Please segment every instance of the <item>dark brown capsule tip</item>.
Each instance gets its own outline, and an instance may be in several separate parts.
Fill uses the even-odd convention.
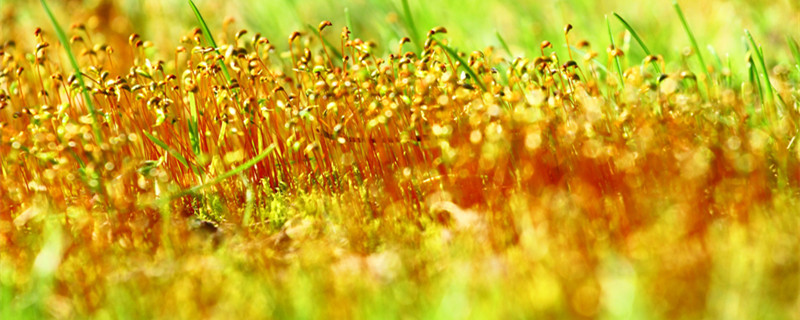
[[[326,20],[321,22],[320,23],[318,26],[318,31],[321,32],[327,27],[330,26],[332,26],[332,23],[329,21]]]
[[[447,29],[446,28],[441,26],[439,26],[432,28],[427,34],[428,37],[430,37],[438,33],[447,33]]]
[[[290,35],[289,39],[289,43],[293,42],[296,39],[301,35],[301,33],[297,31],[295,31]]]
[[[235,35],[235,37],[237,40],[241,38],[241,37],[247,33],[247,30],[241,29],[243,30],[238,31]]]

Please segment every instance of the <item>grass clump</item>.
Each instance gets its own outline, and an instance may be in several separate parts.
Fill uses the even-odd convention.
[[[116,39],[77,25],[70,40],[52,17],[61,46],[48,44],[48,31],[36,31],[33,49],[6,40],[0,52],[0,248],[0,318],[400,318],[792,318],[798,316],[797,197],[800,186],[800,150],[797,145],[800,72],[789,59],[771,64],[748,31],[750,66],[717,63],[719,75],[698,80],[685,59],[701,52],[687,26],[694,52],[685,55],[649,50],[628,22],[615,13],[625,32],[615,35],[610,21],[597,36],[607,42],[572,41],[588,31],[566,25],[563,45],[543,40],[529,56],[511,57],[512,49],[498,30],[491,33],[503,47],[468,48],[443,27],[433,27],[422,41],[407,1],[403,1],[403,19],[410,34],[386,49],[376,42],[360,39],[345,25],[338,34],[329,20],[272,40],[244,29],[216,43],[197,6],[188,0],[200,27],[186,31],[177,48],[165,57],[139,34],[127,36],[121,48],[90,39]],[[630,65],[626,56],[632,35],[646,54],[643,64]],[[62,57],[69,57],[77,75],[65,70]],[[787,51],[797,53],[797,44],[789,37]],[[595,48],[608,47],[605,63]],[[688,25],[676,3],[680,24]]]

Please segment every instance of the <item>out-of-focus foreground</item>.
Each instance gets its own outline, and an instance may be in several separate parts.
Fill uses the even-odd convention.
[[[179,1],[69,1],[49,3],[59,25],[51,23],[41,2],[5,0],[0,13],[0,319],[77,318],[647,318],[797,319],[800,315],[800,197],[800,51],[797,46],[800,11],[793,1],[708,1],[698,4],[569,1],[505,4],[483,1],[314,3],[310,1],[198,3]]]

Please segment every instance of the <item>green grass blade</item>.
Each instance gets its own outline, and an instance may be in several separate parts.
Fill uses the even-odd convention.
[[[756,67],[754,60],[751,55],[748,60],[748,72],[750,83],[755,85],[758,91],[760,100],[764,102],[764,97],[763,90],[759,76]]]
[[[508,69],[503,66],[504,65],[498,64],[496,67],[498,73],[501,79],[501,83],[504,85],[508,85],[509,84],[508,71],[510,68],[510,64]]]
[[[678,0],[673,0],[673,5],[689,38],[691,43],[698,58],[700,64],[709,81],[711,81],[711,76],[705,63],[703,57],[696,40],[689,26],[677,1]]]
[[[419,33],[414,22],[409,5],[408,4],[408,0],[402,0],[402,2],[404,13],[404,19],[409,32],[411,33],[410,36],[411,39],[414,43],[418,50],[421,50],[422,44],[419,37]]]
[[[499,32],[500,31],[496,31],[495,34],[497,38],[501,45],[508,55],[509,59],[509,64],[514,57],[510,49],[505,40]],[[510,70],[513,74],[514,70],[510,64],[508,69],[503,68],[498,65],[497,69],[500,76],[504,85],[507,85],[509,82],[507,71]]]
[[[599,61],[595,58],[594,57],[591,61],[595,63],[593,64],[606,74],[608,74],[609,70]],[[586,56],[586,52],[573,46],[570,46],[570,49],[576,53],[582,56]]]
[[[331,50],[337,61],[341,61],[342,59],[342,53],[333,45],[329,42],[326,38],[322,37],[323,45],[326,47],[330,50]],[[309,24],[306,25],[306,26],[310,33],[318,33],[318,31],[316,28]]]
[[[762,52],[761,47],[757,45],[749,30],[745,29],[745,33],[752,46],[751,50],[755,53],[755,57],[757,58],[762,70],[762,75],[766,89],[766,100],[770,103],[774,103],[774,95],[773,90],[769,76],[769,72],[766,66],[763,56]]]
[[[730,74],[726,76],[727,86],[729,88],[733,86],[732,79],[732,74],[731,76]],[[730,58],[728,54],[726,54],[727,68],[728,70],[732,70],[732,63]]]
[[[195,97],[193,92],[188,92],[188,97],[190,105],[190,117],[188,125],[189,131],[189,136],[191,148],[195,156],[200,156],[201,152],[200,147],[200,137],[198,127],[198,118],[199,118],[196,104]]]
[[[746,37],[743,37],[744,42],[745,50],[748,54],[746,61],[747,65],[747,70],[749,83],[754,86],[758,94],[759,101],[764,101],[764,97],[763,90],[758,74],[753,56],[754,55],[750,52],[751,48],[747,41]],[[755,103],[749,103],[747,106],[747,111],[752,120],[756,114],[755,107]],[[761,118],[762,122],[764,122],[764,117]]]
[[[608,74],[609,70],[600,62],[595,58],[592,58],[591,62],[595,62],[593,64],[606,74]],[[570,49],[576,53],[582,56],[586,56],[586,52],[573,46],[570,46]]]
[[[717,67],[718,72],[721,72],[723,68],[722,60],[721,59],[712,45],[708,45],[707,48],[709,52],[712,56],[713,57]]]
[[[497,38],[501,45],[508,55],[510,59],[513,59],[514,58],[511,50],[507,43],[499,32],[500,31],[496,31],[495,34]]]
[[[93,131],[99,143],[103,141],[101,132],[97,123],[95,110],[84,81],[83,75],[66,38],[66,35],[63,30],[57,22],[49,7],[46,2],[43,0],[41,2],[56,32],[59,41],[65,49],[70,60],[71,65],[76,73],[76,78],[82,90],[82,93],[86,102],[92,118],[92,125]],[[75,161],[79,164],[80,170],[85,170],[86,164],[73,150],[68,150]],[[86,178],[82,180],[86,183]],[[90,185],[90,189],[98,189],[96,188],[92,188]]]
[[[261,161],[274,151],[276,147],[273,143],[268,148],[255,157],[231,170],[228,171],[208,182],[203,184],[186,189],[174,195],[172,199],[185,195],[198,192],[199,191],[219,183],[248,169],[254,165]]]
[[[56,20],[45,0],[41,0],[41,3],[53,26],[59,41],[65,49],[69,58],[71,64],[75,72],[76,78],[81,88],[83,96],[92,119],[92,126],[95,137],[97,141],[98,145],[103,143],[103,138],[97,117],[97,113],[87,88],[79,65],[71,49],[69,42],[65,33]]]
[[[201,26],[202,30],[210,44],[214,49],[217,54],[221,54],[206,23],[198,9],[192,0],[187,0],[192,9],[197,19]],[[232,84],[232,80],[226,65],[221,60],[219,63],[225,77],[228,82]]]
[[[751,83],[755,85],[760,101],[764,101],[764,96],[762,87],[761,82],[755,70],[755,66],[751,63],[752,66],[750,72]],[[747,111],[750,116],[754,116],[756,113],[755,107],[755,103],[753,103],[748,105]]]
[[[349,9],[350,8],[346,7],[344,8],[345,20],[346,25],[351,32],[355,32],[353,30],[353,25],[352,23],[350,14]]]
[[[179,162],[187,168],[192,169],[185,158],[179,153],[170,147],[165,143],[156,137],[149,133],[145,131],[143,131],[146,137],[154,143],[166,151],[171,155],[176,158]]]
[[[648,56],[652,54],[643,41],[636,32],[631,25],[626,22],[621,16],[616,13],[612,13],[623,25],[631,34],[643,50]],[[660,74],[661,72],[659,65],[655,63],[652,63],[656,71]]]
[[[484,83],[479,79],[477,75],[461,57],[457,53],[455,50],[443,44],[436,42],[442,49],[446,51],[448,55],[449,55],[460,63],[460,64],[475,82],[484,92],[488,91]]]
[[[786,40],[789,45],[790,49],[795,60],[797,70],[800,71],[800,47],[799,47],[797,42],[791,37],[787,35]]]
[[[623,88],[625,87],[623,71],[622,70],[621,64],[618,56],[615,56],[614,59],[616,67],[620,81],[621,87]],[[610,25],[607,15],[605,18],[606,21],[608,34],[610,42],[612,46],[612,48],[616,48],[616,47],[613,35],[611,31]]]

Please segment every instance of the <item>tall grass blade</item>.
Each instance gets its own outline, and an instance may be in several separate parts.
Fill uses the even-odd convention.
[[[350,8],[346,7],[344,8],[345,20],[346,25],[351,32],[355,32],[353,30],[353,25],[352,23],[350,14],[349,9]]]
[[[103,143],[103,138],[102,133],[100,130],[97,113],[87,88],[79,65],[71,49],[69,42],[65,33],[58,23],[45,0],[41,0],[41,3],[51,22],[54,28],[59,41],[66,51],[72,66],[75,72],[76,78],[81,88],[84,99],[92,119],[92,126],[95,137],[97,141],[98,145]]]
[[[764,79],[766,100],[769,104],[774,103],[774,95],[773,90],[769,76],[769,72],[767,68],[764,60],[762,51],[761,47],[757,45],[749,30],[745,29],[745,33],[751,45],[751,51],[755,53],[754,55],[758,60],[758,64],[761,66],[762,76]]]
[[[713,57],[717,67],[717,70],[721,72],[723,68],[722,60],[721,59],[717,53],[713,46],[709,45],[708,44],[707,48],[709,52],[712,56]]]
[[[625,88],[624,77],[620,61],[618,56],[615,56],[614,59],[619,78],[620,82],[621,88]],[[610,25],[607,15],[605,18],[606,21],[608,34],[609,38],[612,48],[616,48],[616,46],[613,35],[611,31]]]
[[[727,85],[729,88],[733,86],[733,78],[730,74],[726,76],[727,84]],[[732,70],[732,63],[729,55],[727,54],[726,53],[727,70]]]
[[[198,126],[198,118],[199,118],[196,104],[195,97],[193,92],[188,92],[188,96],[190,105],[190,118],[188,124],[190,145],[193,152],[196,156],[200,156],[201,152],[200,145],[200,138]]]
[[[201,26],[202,30],[211,46],[212,46],[217,54],[221,54],[205,21],[202,16],[200,12],[192,0],[187,0],[192,9],[197,19]],[[220,61],[219,63],[225,77],[228,82],[232,84],[232,80],[227,67],[224,62]]]
[[[92,117],[94,134],[98,137],[98,141],[102,141],[102,134],[97,126],[95,110],[92,101],[88,96],[88,92],[83,79],[83,75],[78,64],[66,39],[66,35],[57,22],[54,16],[47,5],[46,1],[42,0],[41,2],[50,20],[53,25],[60,43],[62,44],[66,51],[70,60],[71,65],[76,73],[76,78],[80,86],[89,110]],[[82,169],[85,168],[85,162],[72,150],[69,151]]]
[[[499,32],[500,31],[496,31],[495,34],[497,38],[501,45],[508,55],[509,59],[513,59],[513,55],[510,49],[505,40]],[[508,76],[505,69],[499,71],[504,84],[508,84],[509,82]],[[509,67],[512,71],[513,73],[513,67],[512,69],[510,65]]]
[[[339,50],[339,49],[329,42],[326,38],[322,37],[323,45],[329,49],[330,50],[331,50],[337,60],[337,61],[341,61],[342,57],[342,53]],[[318,31],[316,28],[309,24],[306,24],[307,29],[313,34],[317,33]]]
[[[484,92],[488,91],[485,85],[473,70],[469,66],[458,54],[455,50],[443,44],[439,43],[438,44],[441,48],[446,51],[448,55],[449,55],[460,63],[460,64],[475,82]]]
[[[795,60],[796,65],[795,66],[799,73],[800,71],[800,47],[799,47],[797,42],[791,37],[787,35],[786,40],[789,45],[790,49]]]
[[[185,157],[170,147],[164,142],[146,131],[143,131],[146,137],[158,146],[165,150],[171,155],[177,159],[182,165],[189,169],[192,169]]]
[[[408,4],[408,0],[402,0],[402,2],[404,13],[404,19],[409,32],[411,33],[410,38],[414,43],[418,50],[421,50],[422,44],[419,37],[419,33],[414,22],[409,5]]]
[[[756,65],[753,58],[751,54],[747,61],[748,73],[750,83],[755,85],[755,86],[758,91],[760,101],[764,101],[764,96],[763,92],[764,90],[761,83],[760,77],[758,76],[758,72],[756,68]]]
[[[506,52],[508,54],[509,58],[513,59],[514,58],[511,50],[510,49],[510,48],[505,40],[499,32],[500,31],[496,31],[495,34],[498,40],[503,48]]]
[[[606,74],[608,74],[609,70],[600,62],[595,58],[592,58],[591,61],[594,62],[594,66],[598,67],[598,68]],[[574,46],[570,46],[570,49],[581,56],[585,56],[587,53],[584,51]]]
[[[636,32],[631,25],[624,20],[621,16],[614,12],[613,14],[623,25],[631,34],[643,50],[648,56],[652,54],[643,41]],[[660,67],[657,63],[653,63],[654,69],[655,67],[656,72],[661,73]]]
[[[755,90],[757,90],[760,101],[764,101],[763,89],[762,89],[760,80],[755,69],[755,65],[753,61],[752,57],[750,57],[747,62],[748,73],[748,77],[751,85],[755,86]],[[755,109],[754,104],[748,104],[747,111],[750,116],[755,115]]]
[[[498,64],[496,68],[498,73],[500,77],[501,83],[504,85],[508,85],[509,83],[508,73],[511,67],[510,64],[508,68],[507,68],[502,65]],[[516,86],[519,87],[519,86],[520,85]]]
[[[189,194],[195,193],[208,187],[212,186],[221,182],[250,168],[265,158],[277,148],[272,143],[268,148],[255,157],[231,170],[228,171],[208,182],[189,188],[177,193],[171,197],[172,199]]]
[[[713,80],[712,79],[710,73],[704,61],[703,57],[696,40],[690,28],[680,7],[677,0],[673,0],[673,6],[677,13],[680,19],[685,31],[689,38],[694,50],[697,55],[700,64],[709,81]]]

